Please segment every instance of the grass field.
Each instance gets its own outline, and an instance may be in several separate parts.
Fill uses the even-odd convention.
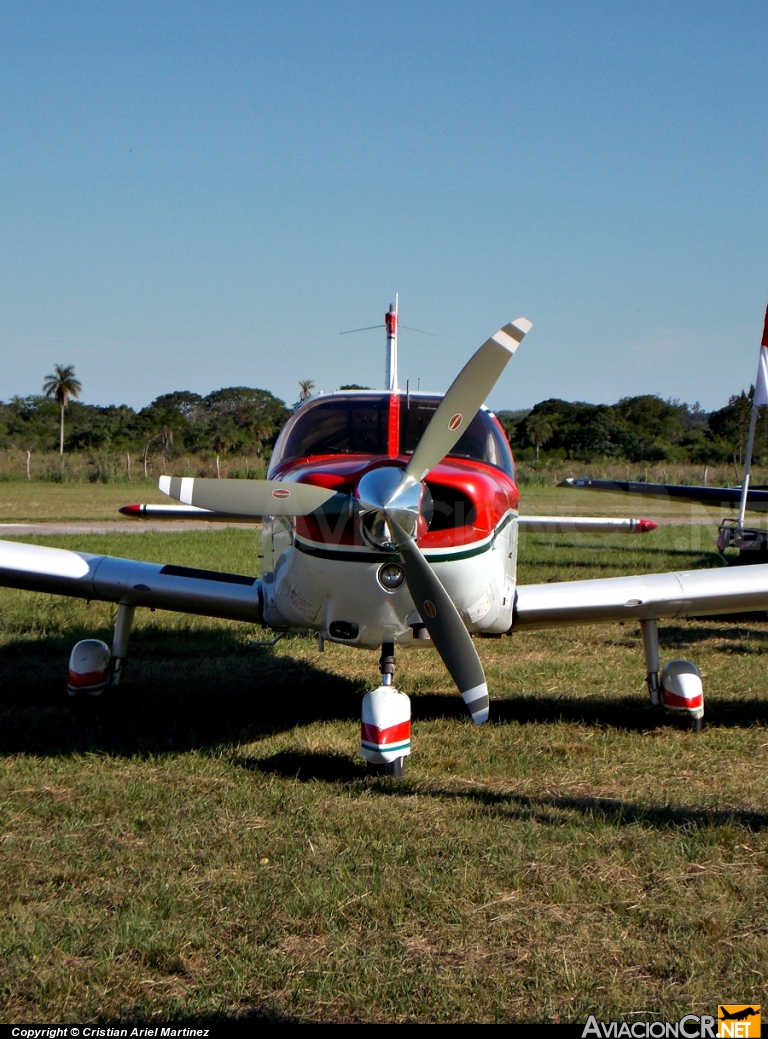
[[[139,611],[124,684],[98,701],[68,701],[63,682],[69,649],[82,636],[109,638],[114,609],[3,589],[0,593],[0,963],[0,1019],[7,1022],[216,1020],[422,1022],[574,1021],[647,1012],[671,1020],[689,1012],[715,1014],[718,1002],[767,1003],[768,935],[767,625],[752,620],[687,622],[661,627],[663,659],[690,657],[704,672],[708,716],[701,736],[663,719],[647,705],[639,632],[633,624],[524,634],[478,644],[492,692],[491,722],[473,728],[439,660],[429,651],[400,655],[397,685],[413,697],[413,751],[402,782],[369,776],[358,754],[360,696],[377,679],[376,656],[332,644],[320,655],[311,639],[289,637],[269,651],[248,644],[261,631],[233,623]],[[722,565],[712,550],[712,528],[688,521],[639,538],[523,535],[520,579],[527,582]],[[257,572],[258,539],[252,530],[28,538],[41,543],[247,573]],[[530,512],[554,512],[547,488],[527,495]],[[611,514],[612,498],[585,496],[593,514]],[[85,519],[85,501],[63,507]],[[10,508],[29,519],[26,501]]]
[[[171,500],[159,491],[156,481],[142,482],[133,485],[125,484],[19,482],[0,484],[0,523],[125,520],[118,512],[120,506],[133,502],[169,504]],[[521,513],[533,515],[615,516],[642,516],[716,528],[725,513],[722,509],[647,498],[586,491],[560,487],[550,481],[539,484],[529,484],[521,488]],[[764,513],[750,513],[748,519],[752,526],[765,525]],[[712,544],[714,537],[707,533],[707,543]]]

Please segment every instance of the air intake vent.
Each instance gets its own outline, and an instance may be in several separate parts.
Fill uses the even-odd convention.
[[[329,629],[329,635],[333,638],[341,640],[352,640],[356,639],[359,633],[359,627],[356,623],[343,621],[335,621],[330,624]]]

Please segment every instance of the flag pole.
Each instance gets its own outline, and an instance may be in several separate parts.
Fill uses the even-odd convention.
[[[741,529],[744,523],[750,477],[751,462],[756,425],[757,414],[759,405],[753,404],[751,415],[742,487],[738,519],[738,527]]]
[[[767,306],[755,385],[749,431],[738,519],[738,527],[743,528],[747,501],[757,416],[759,407],[768,404],[768,306]]]

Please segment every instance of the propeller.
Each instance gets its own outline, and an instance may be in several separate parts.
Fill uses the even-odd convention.
[[[489,697],[483,669],[471,638],[451,598],[416,543],[419,522],[428,492],[423,479],[453,448],[474,417],[517,347],[532,326],[528,320],[520,318],[496,332],[473,356],[456,378],[438,407],[405,469],[385,467],[364,474],[357,486],[360,515],[360,528],[364,538],[376,548],[398,552],[409,592],[437,650],[458,688],[475,724],[486,722],[489,712]]]
[[[213,511],[255,517],[266,515],[275,516],[300,516],[309,514],[327,503],[334,497],[347,501],[346,496],[332,490],[307,484],[284,481],[254,480],[223,480],[199,478],[178,478],[163,476],[159,480],[160,491],[185,504]]]
[[[491,391],[509,360],[533,324],[526,319],[520,318],[499,330],[480,347],[456,378],[438,407],[404,471],[407,477],[420,482],[450,452],[469,425]]]
[[[526,318],[519,318],[500,329],[479,348],[458,375],[437,408],[404,470],[390,465],[365,472],[354,493],[363,537],[374,549],[398,553],[410,595],[437,650],[457,686],[475,724],[487,721],[489,710],[488,690],[481,664],[471,638],[453,601],[416,543],[420,519],[428,509],[429,493],[423,479],[453,449],[492,389],[515,350],[533,325]],[[350,506],[349,496],[311,485],[284,481],[224,481],[209,479],[160,477],[160,490],[185,504],[215,511],[248,516],[302,516],[328,505]]]
[[[394,519],[395,548],[400,557],[408,590],[438,652],[461,694],[475,724],[481,724],[489,718],[489,697],[483,669],[471,638],[454,603],[416,543]]]

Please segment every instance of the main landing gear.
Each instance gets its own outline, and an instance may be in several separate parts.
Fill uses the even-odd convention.
[[[641,633],[647,673],[646,679],[652,704],[666,712],[689,720],[691,729],[697,733],[701,731],[704,708],[703,686],[700,673],[694,664],[685,660],[676,660],[666,663],[659,678],[659,650],[658,623],[656,619],[641,621]]]
[[[380,767],[383,774],[396,778],[403,777],[405,757],[410,754],[410,722],[411,714],[409,697],[397,691],[393,685],[395,666],[394,643],[383,643],[379,666],[382,677],[381,684],[377,689],[367,692],[363,698],[361,721],[361,755],[372,765]]]
[[[93,697],[100,696],[107,685],[117,686],[120,681],[123,661],[127,654],[128,642],[136,607],[122,603],[118,607],[112,650],[101,640],[90,639],[80,641],[74,646],[70,658],[67,685],[69,696],[86,695]]]

